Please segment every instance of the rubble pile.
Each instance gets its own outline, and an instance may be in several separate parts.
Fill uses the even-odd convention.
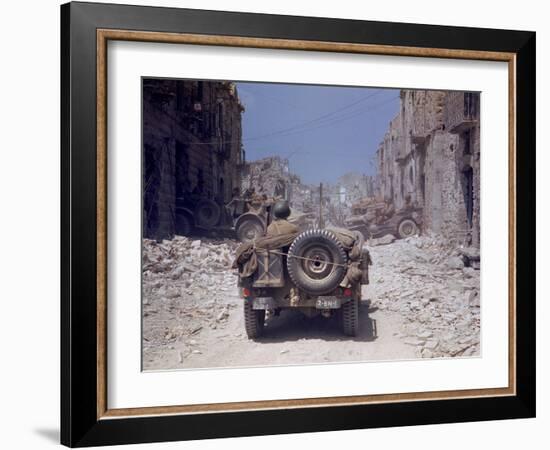
[[[246,166],[247,170],[242,179],[242,185],[243,191],[250,188],[254,188],[256,193],[265,194],[269,197],[284,196],[289,183],[288,160],[277,157],[268,157],[259,160],[248,162]]]
[[[224,326],[232,308],[236,308],[236,302],[229,302],[228,298],[237,297],[236,277],[231,269],[234,253],[237,243],[231,240],[217,240],[209,239],[195,240],[177,235],[171,240],[164,240],[159,243],[153,240],[144,239],[142,257],[143,291],[142,302],[144,353],[150,348],[176,342],[190,342],[190,336],[197,336],[207,327],[213,329]],[[197,350],[190,348],[190,352]]]
[[[480,300],[479,296],[480,272],[469,265],[479,268],[479,252],[474,249],[457,248],[438,238],[423,236],[394,241],[388,238],[390,245],[378,245],[371,248],[373,260],[371,284],[369,288],[372,305],[380,309],[399,313],[403,318],[402,330],[394,332],[408,344],[415,347],[417,355],[425,358],[438,357],[472,356],[480,354]]]

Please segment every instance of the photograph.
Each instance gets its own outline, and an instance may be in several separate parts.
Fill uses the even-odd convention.
[[[278,83],[230,80],[181,79],[142,77],[142,178],[142,371],[325,364],[420,359],[481,357],[480,330],[480,92]]]
[[[70,447],[210,440],[269,442],[334,435],[366,435],[362,442],[411,446],[413,434],[439,432],[442,441],[464,448],[463,430],[448,439],[449,428],[481,430],[476,443],[495,439],[513,448],[537,414],[536,302],[536,90],[537,22],[521,11],[500,16],[482,5],[458,9],[451,19],[439,8],[424,8],[420,17],[384,5],[386,13],[359,6],[319,10],[293,5],[261,8],[255,3],[230,10],[193,5],[133,5],[75,2],[62,4],[56,20],[37,15],[50,29],[61,64],[40,85],[58,87],[39,91],[58,95],[60,127],[38,119],[36,137],[58,132],[61,158],[33,158],[11,146],[25,161],[7,166],[41,172],[28,179],[60,179],[60,209],[53,208],[48,194],[33,207],[51,210],[60,226],[57,275],[60,308],[47,308],[58,320],[36,313],[33,320],[58,326],[60,352],[56,369],[44,371],[57,379],[59,413],[43,416],[59,422],[59,442]],[[8,259],[13,267],[26,267],[29,257],[56,253],[36,251],[36,242],[54,243],[56,232],[28,231],[23,238],[35,247],[26,252],[13,238],[20,261]],[[28,374],[47,352],[26,352],[16,345]],[[37,190],[22,172],[10,170],[18,183],[35,199]],[[10,204],[5,208],[19,228],[37,222],[21,220]],[[26,113],[12,114],[28,130],[28,102],[20,102]],[[36,75],[31,58],[24,57],[22,74]],[[40,55],[41,38],[20,55]],[[18,300],[29,281],[14,283]],[[18,426],[13,439],[22,439]],[[42,268],[34,275],[46,279]]]

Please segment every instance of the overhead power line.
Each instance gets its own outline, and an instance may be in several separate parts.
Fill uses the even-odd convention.
[[[377,92],[370,94],[344,106],[315,118],[290,127],[278,130],[262,135],[244,138],[240,141],[222,141],[225,143],[234,143],[254,141],[276,137],[286,137],[291,135],[303,133],[335,125],[373,111],[399,98],[399,96],[394,96],[382,102],[372,105],[362,105],[358,108],[353,108],[367,100],[374,97],[383,91],[379,90]],[[193,145],[209,145],[220,144],[219,140],[206,142],[194,142]]]
[[[400,97],[396,96],[373,106],[356,111],[349,112],[344,115],[335,117],[334,119],[325,120],[313,125],[313,126],[280,133],[272,133],[268,135],[261,136],[254,138],[243,139],[243,141],[250,141],[269,138],[272,137],[286,137],[291,135],[303,133],[335,125],[362,115],[374,111]]]
[[[246,140],[254,140],[289,131],[309,125],[328,118],[345,110],[353,107],[383,92],[379,90],[362,98],[342,107],[332,111],[324,114],[313,119],[294,125],[290,127],[279,130],[274,131],[262,136],[258,137],[253,137]]]

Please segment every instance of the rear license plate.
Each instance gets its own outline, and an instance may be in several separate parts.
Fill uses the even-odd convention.
[[[252,306],[254,310],[258,310],[273,309],[274,307],[274,303],[272,298],[268,297],[257,297],[259,298],[254,298]]]
[[[316,308],[319,309],[336,309],[340,307],[340,302],[338,298],[332,297],[325,297],[321,298],[318,298],[316,302]]]

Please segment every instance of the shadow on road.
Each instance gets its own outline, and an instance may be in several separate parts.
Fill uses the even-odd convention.
[[[283,310],[279,316],[275,316],[268,319],[262,337],[255,341],[259,343],[274,343],[312,339],[320,339],[328,341],[342,341],[347,340],[363,342],[371,342],[377,339],[376,324],[376,320],[369,317],[369,304],[365,302],[360,305],[359,312],[359,320],[360,322],[358,335],[354,337],[344,335],[342,329],[342,317],[340,311],[336,312],[332,317],[326,318],[319,316],[311,318],[307,317],[298,311],[290,309]]]

